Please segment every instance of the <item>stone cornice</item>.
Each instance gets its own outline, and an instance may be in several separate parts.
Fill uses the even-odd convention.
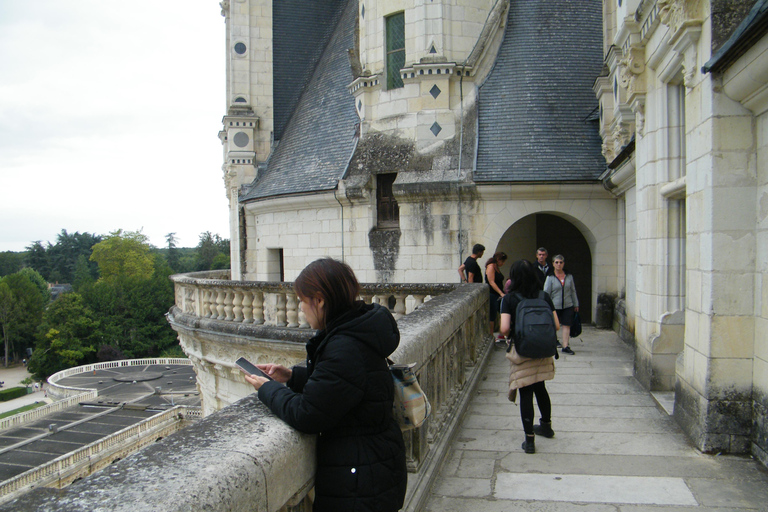
[[[478,184],[476,188],[481,200],[487,201],[498,200],[565,200],[588,199],[614,199],[599,182],[581,184],[577,183],[564,183],[560,184],[540,183],[492,185]]]

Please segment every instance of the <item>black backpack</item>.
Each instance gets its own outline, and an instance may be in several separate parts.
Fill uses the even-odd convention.
[[[558,355],[557,348],[557,337],[553,313],[549,304],[545,299],[545,292],[540,291],[537,298],[524,298],[520,295],[516,294],[520,301],[516,307],[514,340],[516,352],[521,356],[531,358],[544,358]]]

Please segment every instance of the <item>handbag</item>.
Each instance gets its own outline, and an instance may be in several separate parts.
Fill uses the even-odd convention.
[[[393,415],[402,431],[406,431],[420,427],[431,414],[431,406],[427,397],[421,387],[413,370],[415,363],[405,364],[396,364],[387,358],[390,372],[393,379],[394,387]]]
[[[582,332],[582,323],[578,312],[574,312],[572,324],[570,330],[570,337],[575,338],[579,336]]]

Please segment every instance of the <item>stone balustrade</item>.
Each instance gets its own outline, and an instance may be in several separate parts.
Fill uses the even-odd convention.
[[[177,302],[167,316],[197,371],[205,417],[197,423],[65,489],[55,492],[39,488],[5,506],[0,506],[0,511],[52,507],[59,511],[107,510],[156,511],[209,510],[290,512],[309,511],[314,471],[314,436],[300,434],[280,421],[261,403],[231,363],[242,354],[257,363],[267,359],[291,365],[304,359],[304,343],[314,331],[303,327],[301,318],[294,308],[290,284],[226,281],[227,273],[174,276]],[[401,344],[391,358],[397,362],[416,363],[416,373],[432,404],[432,415],[421,428],[404,433],[409,469],[409,484],[404,511],[419,511],[484,365],[492,342],[487,334],[488,294],[485,284],[455,285],[363,285],[362,298],[393,306],[401,334]]]

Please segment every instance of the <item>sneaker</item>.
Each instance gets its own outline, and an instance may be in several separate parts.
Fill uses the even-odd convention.
[[[535,453],[535,436],[530,436],[526,435],[524,441],[521,446],[525,453],[530,454]]]
[[[561,352],[566,353],[572,355],[574,355],[575,354],[570,347],[566,347],[562,348]]]

